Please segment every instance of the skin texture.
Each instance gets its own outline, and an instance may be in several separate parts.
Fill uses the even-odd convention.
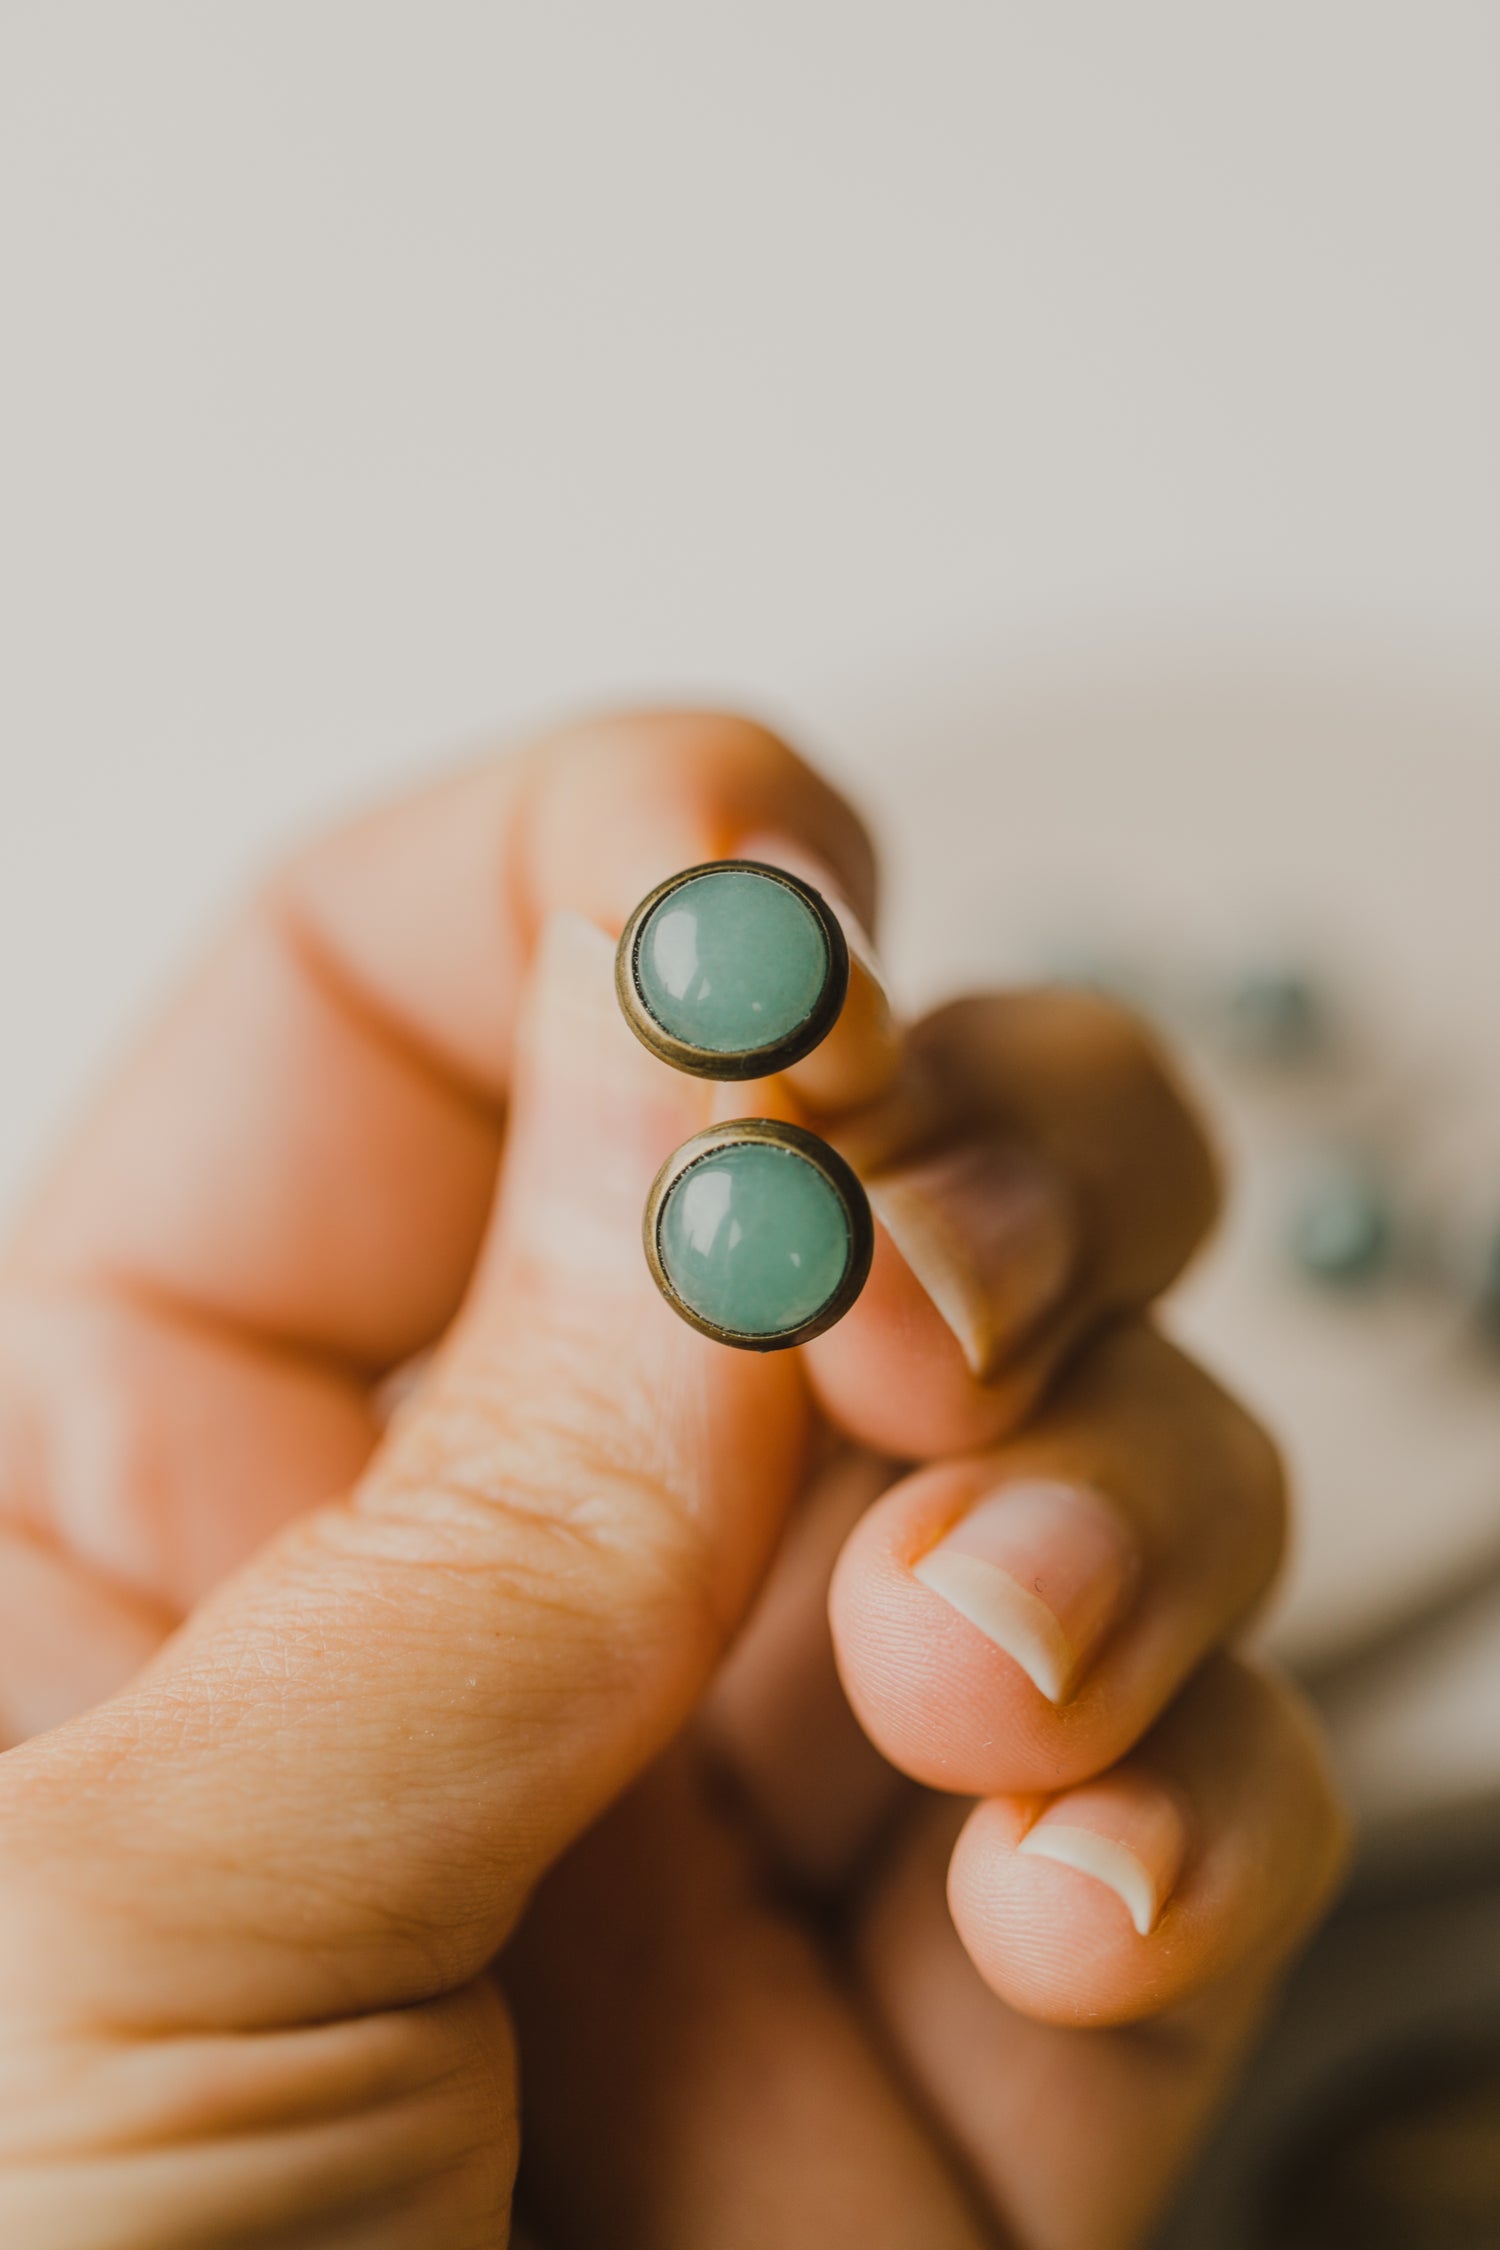
[[[188,2245],[493,2246],[507,2241],[517,2162],[526,2236],[544,2244],[1124,2247],[1148,2224],[1340,1862],[1341,1826],[1308,1722],[1286,1689],[1229,1652],[1280,1553],[1281,1483],[1270,1445],[1145,1319],[1213,1215],[1213,1167],[1159,1057],[1113,1010],[1057,994],[980,995],[899,1036],[866,965],[826,1046],[776,1084],[721,1090],[663,1069],[614,1013],[609,944],[637,898],[675,867],[740,851],[808,871],[861,923],[874,920],[873,857],[855,816],[781,742],[744,720],[678,712],[599,722],[474,768],[302,852],[231,923],[42,1185],[0,1274],[0,2236],[46,2250]],[[669,1149],[715,1117],[757,1112],[813,1121],[894,1194],[868,1291],[842,1325],[797,1356],[727,1353],[680,1325],[653,1293],[638,1247],[643,1190]],[[1086,1484],[1134,1555],[1129,1601],[1060,1705],[910,1569],[976,1498],[1012,1477]],[[1178,1839],[1169,1896],[1144,1937],[1109,1886],[1023,1842],[1142,1805]]]

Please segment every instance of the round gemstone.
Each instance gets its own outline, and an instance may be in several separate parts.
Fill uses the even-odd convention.
[[[842,1283],[853,1247],[849,1220],[839,1194],[814,1164],[792,1149],[748,1141],[716,1150],[691,1165],[669,1188],[657,1221],[657,1255],[674,1289],[692,1311],[723,1330],[760,1337],[791,1333],[823,1311]]]
[[[796,1034],[817,1008],[831,971],[828,943],[819,920],[807,902],[789,885],[742,867],[700,874],[674,888],[646,918],[635,948],[635,977],[642,1004],[669,1035],[707,1053],[747,1053],[776,1046]]]

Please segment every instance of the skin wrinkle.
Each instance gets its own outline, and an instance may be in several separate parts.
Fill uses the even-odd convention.
[[[701,1638],[717,1650],[732,1626],[713,1590],[700,1543],[679,1544],[641,1535],[640,1524],[649,1521],[648,1509],[621,1512],[601,1484],[594,1487],[584,1508],[559,1516],[543,1503],[527,1503],[522,1485],[503,1492],[488,1482],[475,1486],[465,1479],[446,1477],[436,1499],[456,1535],[452,1561],[433,1554],[425,1526],[444,1528],[443,1513],[431,1518],[423,1510],[434,1494],[426,1478],[401,1469],[357,1508],[373,1524],[407,1526],[421,1543],[420,1557],[402,1555],[403,1564],[419,1559],[424,1580],[448,1570],[466,1582],[488,1577],[518,1597],[518,1603],[581,1622],[594,1613],[594,1603],[567,1598],[567,1564],[563,1576],[544,1552],[533,1560],[512,1550],[482,1558],[462,1553],[462,1534],[476,1519],[484,1532],[508,1521],[529,1542],[565,1545],[570,1563],[588,1561],[613,1585],[611,1609],[638,1619],[658,1610],[671,1619],[672,1639],[683,1638],[685,1591],[706,1623]],[[617,1580],[621,1564],[627,1562],[641,1582],[629,1599]],[[360,1559],[371,1559],[370,1544],[359,1540],[351,1551]]]
[[[0,1532],[38,1551],[67,1561],[71,1569],[93,1581],[115,1601],[125,1605],[162,1638],[179,1622],[178,1616],[134,1586],[86,1562],[81,1562],[49,1528],[46,1522],[15,1516],[0,1500]]]
[[[311,984],[351,1026],[365,1035],[389,1056],[472,1113],[495,1132],[498,1140],[505,1111],[504,1099],[423,1038],[419,1030],[394,1013],[356,974],[311,921],[295,896],[281,886],[266,894],[265,909],[269,931],[283,939],[291,959]]]
[[[396,2087],[375,2105],[278,2126],[252,2121],[238,2131],[221,2125],[209,2135],[164,2136],[125,2151],[125,2161],[111,2163],[109,2151],[84,2156],[86,2169],[117,2174],[100,2206],[128,2213],[147,2207],[161,2159],[188,2158],[200,2172],[228,2160],[241,2172],[247,2159],[270,2182],[298,2161],[315,2160],[321,2146],[337,2157],[342,2143],[356,2142],[334,2171],[354,2173],[346,2187],[339,2180],[327,2211],[358,2211],[370,2204],[369,2174],[377,2175],[374,2193],[384,2195],[378,2175],[400,2162],[402,2191],[413,2194],[426,2178],[438,2178],[467,2156],[478,2155],[495,2168],[496,2125],[515,2120],[513,2075],[473,2052],[456,2054],[444,2073],[419,2073],[414,2083]],[[462,2106],[435,2098],[455,2086],[476,2091]],[[25,2171],[48,2167],[10,2167],[12,2188],[25,2185]],[[359,2185],[350,2159],[366,2151],[357,2168],[367,2176]],[[69,2151],[68,2164],[76,2169],[79,2153]]]
[[[482,1324],[477,1312],[461,1318],[414,1399],[399,1414],[381,1459],[401,1458],[403,1447],[425,1443],[433,1457],[449,1458],[463,1427],[472,1424],[491,1449],[527,1447],[551,1463],[553,1447],[562,1445],[562,1460],[570,1463],[584,1444],[644,1482],[653,1463],[641,1460],[631,1440],[632,1430],[614,1428],[617,1406],[605,1372],[595,1368],[595,1342],[587,1321],[579,1317],[576,1335],[563,1329],[566,1307],[557,1306],[553,1334],[541,1343],[534,1335]],[[538,1421],[518,1423],[513,1387],[524,1377],[539,1411]]]
[[[371,1903],[360,1893],[340,1892],[309,1876],[299,1860],[294,1869],[309,1901],[331,1898],[347,1902],[367,1914]],[[250,1707],[235,1710],[232,1723],[236,1730],[248,1723],[256,1730],[277,1734],[281,1731],[280,1714],[267,1711],[263,1696],[258,1695]],[[175,1691],[180,1716],[204,1712],[204,1683],[190,1675]],[[615,1634],[609,1645],[609,1664],[601,1666],[600,1702],[619,1689],[620,1638]],[[286,1651],[303,1643],[303,1636],[288,1631],[297,1611],[278,1611],[275,1648]],[[320,1674],[327,1679],[338,1677],[337,1651],[319,1639],[315,1644]],[[631,1632],[624,1641],[632,1670],[640,1664],[639,1636]],[[270,1670],[262,1650],[253,1650],[257,1688]],[[549,1697],[538,1715],[536,1730],[540,1738],[553,1715],[553,1702]],[[406,1929],[414,1926],[403,1918],[382,1912],[379,1918],[381,1926]],[[325,1723],[327,1706],[312,1714],[304,1713],[302,1723]],[[221,1874],[232,1879],[238,1872],[233,1860],[217,1862]],[[409,1831],[421,1829],[413,1806],[408,1805],[405,1819]],[[211,1739],[223,1730],[217,1718],[212,1716],[205,1730]],[[444,1784],[440,1767],[430,1776],[434,1790],[440,1794]],[[446,1833],[446,1823],[438,1820],[432,1833],[439,1838]],[[513,1743],[521,1711],[512,1709]],[[236,1771],[231,1763],[225,1774],[232,1788]],[[289,1655],[283,1671],[293,1670]],[[339,1703],[336,1697],[331,1708],[337,1713]],[[575,1675],[573,1690],[582,1684]],[[236,1676],[231,1662],[230,1677]]]
[[[85,1273],[67,1275],[46,1284],[46,1291],[76,1298],[81,1308],[116,1309],[217,1342],[342,1383],[364,1395],[370,1384],[392,1371],[383,1364],[368,1364],[314,1339],[295,1336],[178,1291],[158,1277],[113,1263],[97,1262]],[[27,1275],[21,1300],[43,1295],[36,1281]]]
[[[581,1553],[602,1553],[609,1568],[626,1559],[664,1574],[670,1602],[681,1602],[685,1588],[705,1613],[713,1646],[722,1647],[739,1617],[715,1590],[711,1527],[703,1522],[697,1496],[711,1480],[697,1464],[710,1444],[708,1409],[699,1401],[696,1445],[684,1445],[680,1423],[666,1408],[647,1414],[654,1438],[643,1450],[634,1423],[617,1430],[615,1411],[601,1382],[599,1404],[591,1409],[588,1357],[579,1351],[566,1359],[567,1377],[552,1386],[556,1420],[546,1411],[527,1422],[520,1447],[501,1403],[475,1374],[470,1343],[456,1365],[432,1378],[392,1432],[376,1473],[357,1489],[354,1506],[359,1515],[385,1516],[388,1496],[477,1508],[481,1524],[506,1515],[531,1538],[539,1531],[574,1539]],[[556,1476],[559,1459],[568,1462],[565,1502]],[[433,1519],[418,1507],[411,1518],[425,1529]],[[465,1444],[457,1432],[477,1424],[477,1436]],[[533,1395],[548,1399],[546,1385],[536,1384]],[[481,1468],[474,1452],[493,1461]],[[658,1528],[664,1513],[671,1535]]]
[[[78,1615],[77,1630],[142,1662],[171,1631],[206,1580],[238,1562],[255,1524],[237,1536],[234,1526],[258,1498],[239,1446],[212,1472],[206,1508],[194,1508],[191,1449],[171,1420],[174,1397],[196,1377],[206,1379],[210,1396],[252,1429],[257,1421],[285,1412],[329,1470],[328,1484],[311,1477],[306,1499],[320,1498],[366,1458],[378,1435],[370,1400],[342,1375],[296,1347],[262,1345],[225,1323],[168,1302],[90,1283],[29,1291],[6,1310],[6,1392],[11,1400],[9,1457],[0,1461],[0,1529],[24,1507],[14,1535],[53,1557],[80,1594],[91,1588],[94,1607]],[[24,1418],[31,1469],[23,1475],[16,1468],[17,1428]],[[101,1671],[94,1693],[114,1683]]]
[[[181,1289],[157,1277],[139,1255],[111,1256],[102,1244],[69,1247],[65,1232],[59,1240],[52,1215],[57,1199],[52,1183],[45,1183],[37,1204],[41,1232],[23,1227],[9,1258],[9,1275],[23,1280],[50,1272],[102,1284],[113,1296],[160,1304],[214,1332],[272,1350],[292,1350],[314,1365],[373,1381],[410,1352],[410,1339],[400,1351],[341,1349],[313,1324],[299,1332],[288,1315],[270,1320],[246,1304],[230,1309],[215,1300],[212,1285],[200,1276]],[[467,1134],[465,1161],[482,1152],[487,1183],[479,1199],[481,1211],[488,1202],[500,1148],[500,1123],[493,1101],[483,1108],[455,1091],[449,1078],[399,1042],[373,1033],[371,1013],[351,1004],[341,984],[311,975],[286,930],[268,910],[242,917],[227,934],[226,945],[261,948],[253,967],[260,982],[278,970],[290,989],[272,996],[284,1016],[299,997],[322,1012],[323,1039],[309,1043],[307,1024],[296,1026],[303,1045],[326,1046],[326,1032],[335,1028],[348,1035],[350,1049],[406,1083],[410,1100],[435,1098]],[[273,1211],[271,1226],[317,1220],[322,1202],[304,1175],[309,1162],[327,1160],[328,1148],[291,1143],[279,1149],[272,1135],[270,1183],[279,1189],[301,1188],[304,1207],[285,1218]],[[203,990],[193,985],[182,998],[189,1040],[205,1006]],[[262,1036],[274,1039],[274,1021]],[[102,1137],[108,1155],[107,1118]]]
[[[165,2030],[145,2039],[95,2031],[54,2042],[27,2090],[33,2112],[44,2101],[59,2114],[50,2139],[41,2122],[28,2122],[27,2153],[44,2160],[77,2152],[83,2127],[93,2148],[104,2155],[198,2139],[244,2137],[279,2122],[366,2113],[388,2102],[440,2091],[483,2055],[479,2039],[454,2039],[450,2019],[472,1999],[496,2005],[486,1979],[454,1993],[451,2004],[325,2021],[291,2029]],[[0,2166],[5,2162],[4,2137],[16,2138],[10,2105],[0,2112]],[[92,2114],[66,2129],[81,2097],[93,2099]],[[110,2129],[100,2132],[98,2118],[109,2117]]]
[[[455,1909],[439,1932],[426,1916],[377,1898],[361,1885],[337,1882],[295,1850],[280,1865],[269,1859],[252,1873],[239,1852],[194,1851],[189,1861],[180,1860],[174,1839],[157,1839],[142,1861],[165,1896],[139,1895],[126,1907],[114,1900],[90,1898],[90,1916],[131,1948],[150,1941],[214,1945],[232,1930],[237,1945],[279,1961],[300,1950],[315,1970],[323,2001],[314,2014],[280,2019],[268,2028],[291,2035],[311,2024],[366,2020],[370,1955],[396,1942],[413,1957],[408,1996],[414,2003],[449,1997],[473,1979],[473,1969],[454,1969],[472,1931],[491,1928],[493,1884],[482,1876],[474,1883],[475,1903],[469,1915]],[[239,2030],[249,2037],[261,2026],[210,2021],[165,2007],[133,2005],[127,2013],[112,2014],[85,1989],[48,2023],[48,2036],[93,2037],[124,2043],[202,2037]],[[428,1829],[435,1845],[446,1846],[451,1825],[443,1818],[424,1823],[415,1804],[403,1813],[414,1833]],[[42,1899],[35,1927],[42,1944],[49,1942],[56,1899]],[[122,1865],[129,1863],[130,1839],[111,1836],[111,1847]],[[174,1895],[168,1891],[174,1872],[186,1878]],[[331,1992],[341,1986],[342,2004],[329,2004]],[[373,1844],[381,1834],[378,1822],[367,1830]],[[300,1931],[293,1908],[304,1917]]]
[[[337,1380],[362,1396],[366,1389],[366,1371],[355,1360],[329,1346],[291,1336],[226,1312],[222,1307],[184,1295],[158,1278],[108,1266],[95,1266],[85,1274],[25,1279],[19,1286],[5,1285],[5,1311],[33,1304],[42,1309],[118,1312],[158,1326],[250,1353],[272,1365],[289,1366],[319,1378]]]

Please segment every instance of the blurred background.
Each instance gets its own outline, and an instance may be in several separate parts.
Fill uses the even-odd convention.
[[[962,979],[1061,974],[1125,992],[1182,1041],[1242,1166],[1231,1223],[1174,1317],[1288,1435],[1305,1508],[1302,1543],[1271,1635],[1324,1701],[1367,1835],[1360,1875],[1172,2227],[1174,2243],[1500,2242],[1500,822],[1500,16],[1475,0],[1262,0],[1255,7],[867,0],[502,0],[256,0],[255,6],[0,0],[0,1008],[6,1033],[0,1195],[6,1201],[223,897],[291,836],[441,757],[590,704],[651,696],[745,703],[785,727],[867,803],[888,846],[892,978],[912,1006]]]

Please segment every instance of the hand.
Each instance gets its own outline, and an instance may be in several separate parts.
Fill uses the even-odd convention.
[[[671,868],[749,846],[818,864],[858,913],[872,908],[869,848],[848,810],[777,742],[742,722],[676,715],[595,726],[468,775],[322,843],[275,878],[133,1061],[27,1218],[4,1269],[0,1353],[0,1763],[0,2238],[40,2250],[102,2246],[503,2244],[519,2142],[513,2000],[526,2067],[526,2199],[548,2243],[708,2250],[778,2244],[1110,2250],[1135,2240],[1172,2179],[1275,1975],[1335,1878],[1341,1830],[1308,1723],[1284,1686],[1224,1652],[1273,1574],[1282,1531],[1276,1458],[1254,1426],[1141,1317],[1209,1220],[1212,1176],[1198,1135],[1141,1035],[1095,1003],[1034,994],[960,1003],[897,1043],[862,972],[838,1032],[781,1086],[729,1089],[734,1112],[797,1103],[867,1168],[886,1224],[868,1291],[845,1322],[798,1356],[733,1354],[689,1332],[654,1295],[638,1248],[639,1207],[657,1162],[724,1097],[655,1063],[614,1015],[606,931]]]

